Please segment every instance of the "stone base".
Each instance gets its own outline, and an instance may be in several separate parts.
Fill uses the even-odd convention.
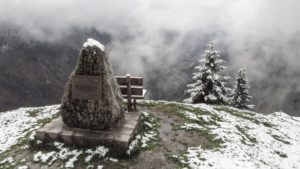
[[[36,138],[44,142],[60,141],[66,144],[75,145],[83,147],[94,147],[99,145],[103,145],[117,150],[118,151],[124,151],[128,150],[129,142],[132,138],[140,125],[141,119],[141,112],[125,112],[124,115],[124,119],[118,122],[113,128],[101,131],[99,130],[93,130],[76,128],[72,128],[63,123],[61,117],[55,119],[51,122],[42,128],[36,131]]]

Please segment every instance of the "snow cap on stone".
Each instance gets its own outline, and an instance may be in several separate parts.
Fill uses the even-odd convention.
[[[93,47],[94,46],[95,46],[102,50],[103,52],[105,48],[104,45],[97,41],[91,38],[86,39],[88,40],[83,44],[84,49],[85,48],[89,46]]]

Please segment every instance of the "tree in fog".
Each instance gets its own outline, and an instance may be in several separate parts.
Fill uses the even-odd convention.
[[[213,41],[209,41],[209,42],[203,56],[203,59],[199,60],[200,64],[194,68],[197,70],[193,73],[193,77],[194,83],[187,85],[187,89],[186,91],[189,95],[189,97],[183,101],[190,103],[199,103],[220,104],[228,104],[228,99],[227,95],[230,89],[226,88],[225,86],[229,77],[220,75],[219,72],[227,67],[223,66],[224,60],[220,59],[219,51],[215,50],[215,46]]]
[[[249,102],[252,97],[249,94],[249,90],[248,92],[249,87],[248,82],[246,71],[245,69],[241,69],[238,72],[237,76],[236,74],[236,85],[233,92],[232,105],[237,108],[244,109],[251,109],[255,106],[253,105],[248,105]]]

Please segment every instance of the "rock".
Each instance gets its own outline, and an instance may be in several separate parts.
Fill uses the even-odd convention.
[[[71,74],[65,87],[61,105],[61,114],[64,123],[71,127],[101,130],[112,127],[117,121],[123,118],[122,101],[123,101],[120,89],[112,72],[112,68],[108,60],[108,56],[104,50],[104,46],[100,43],[92,39],[88,39],[84,44],[82,49],[75,69]]]

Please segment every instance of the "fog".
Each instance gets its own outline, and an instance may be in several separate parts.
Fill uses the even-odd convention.
[[[121,71],[144,75],[149,68],[163,67],[177,63],[179,59],[184,58],[191,61],[201,57],[205,44],[209,38],[213,38],[227,61],[228,71],[232,74],[240,67],[246,67],[252,87],[251,91],[255,97],[255,103],[259,104],[262,100],[265,105],[258,105],[260,111],[269,111],[268,107],[272,105],[272,111],[283,109],[300,113],[297,106],[300,92],[300,68],[299,64],[300,48],[300,1],[294,0],[203,0],[199,1],[183,0],[156,0],[140,1],[129,0],[125,1],[109,0],[38,0],[0,0],[0,23],[8,23],[21,28],[20,36],[24,38],[53,42],[58,41],[68,35],[69,31],[75,28],[81,29],[94,28],[101,32],[109,34],[112,38],[111,42],[106,46],[113,63],[117,63]],[[165,83],[167,89],[173,85]],[[290,104],[296,108],[290,108]],[[291,104],[289,99],[295,103]],[[175,75],[181,72],[174,72]]]

